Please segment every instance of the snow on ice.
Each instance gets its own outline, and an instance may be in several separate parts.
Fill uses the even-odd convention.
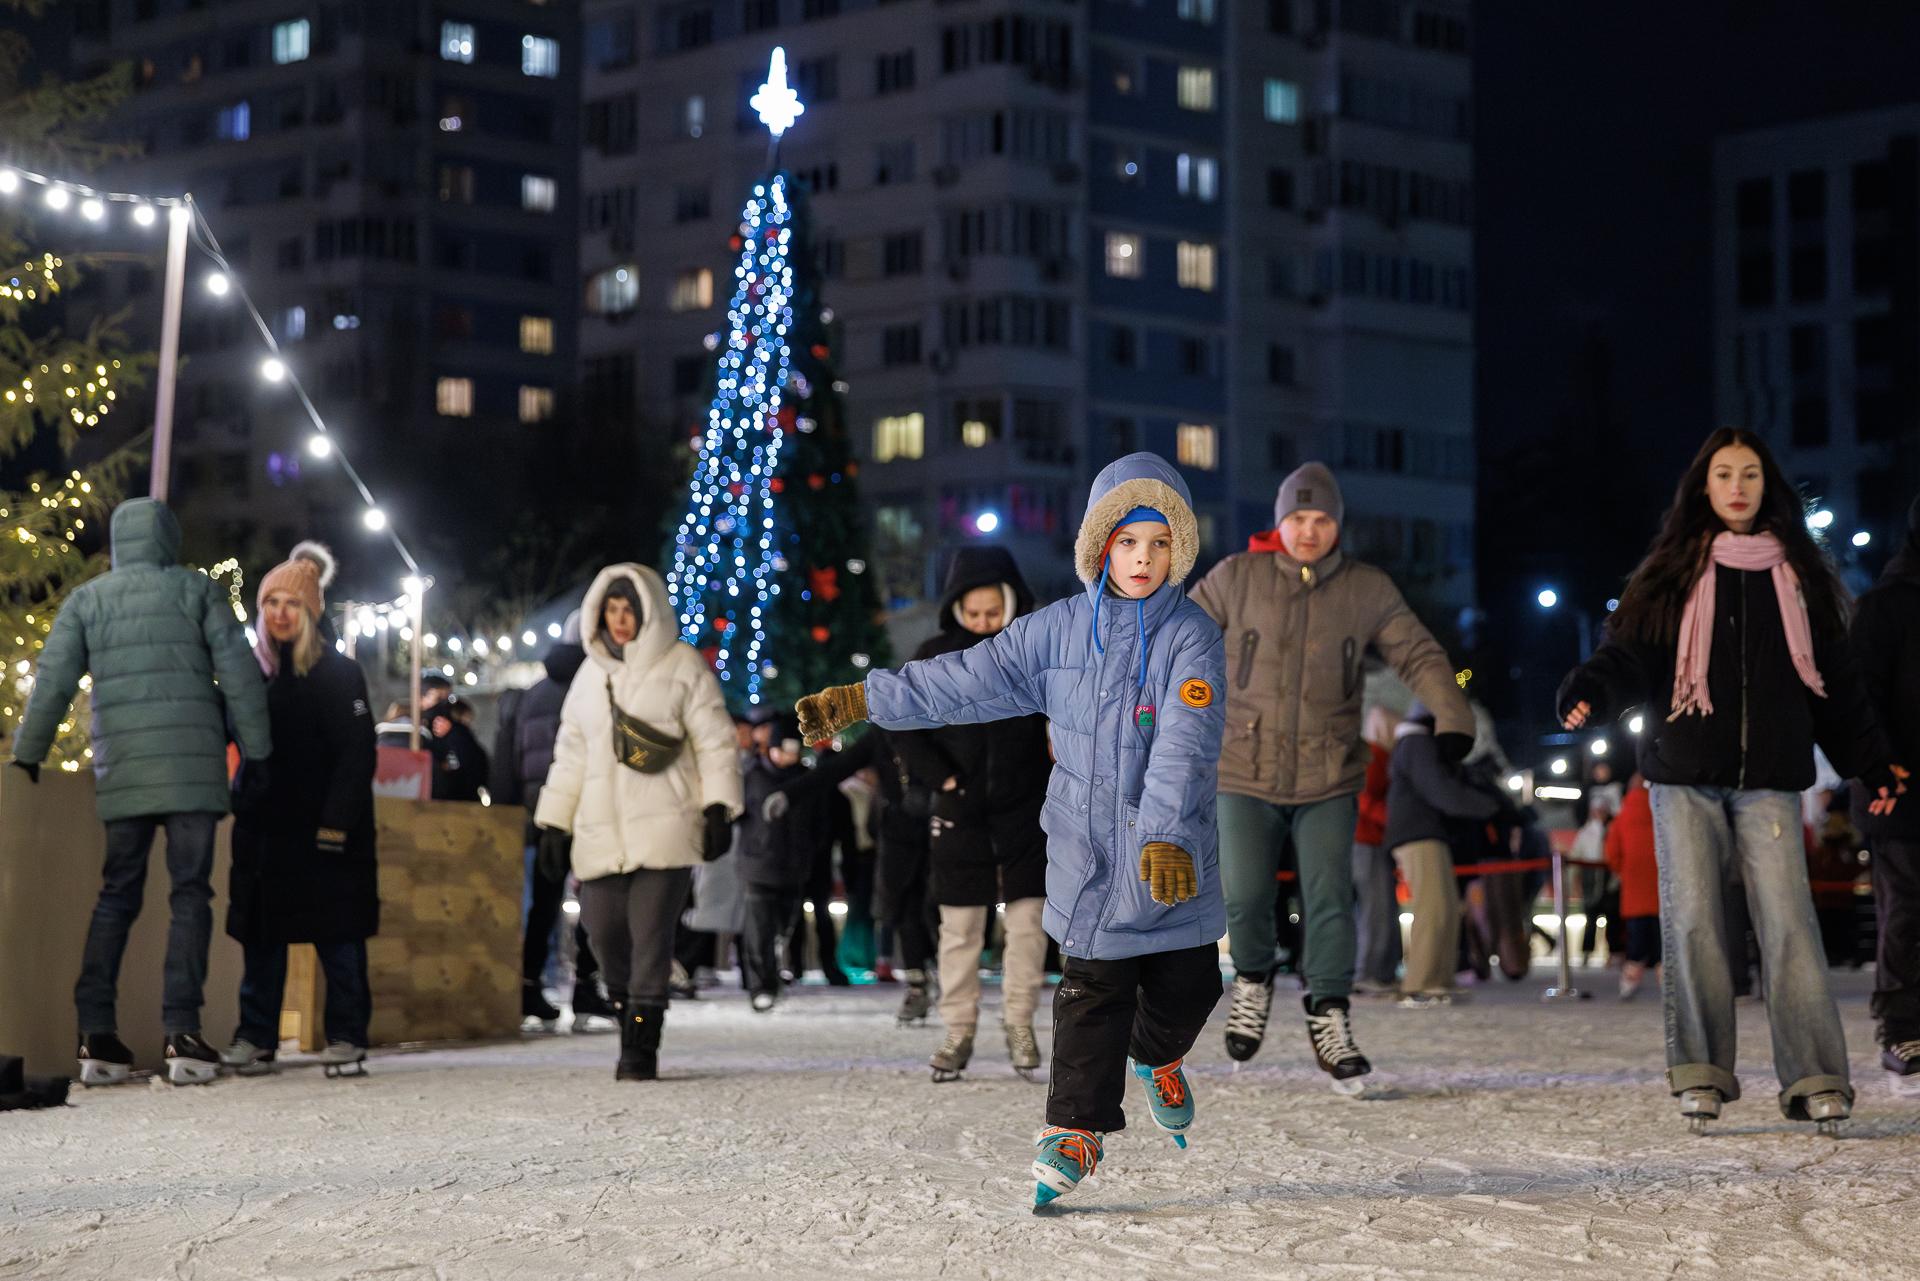
[[[1744,1093],[1709,1138],[1690,1137],[1663,1088],[1658,996],[1621,1006],[1596,973],[1597,1000],[1543,1009],[1537,982],[1476,992],[1472,1003],[1441,1011],[1357,1002],[1355,1032],[1392,1090],[1382,1101],[1339,1100],[1323,1084],[1284,991],[1266,1049],[1235,1075],[1219,1042],[1225,1002],[1188,1063],[1200,1112],[1184,1158],[1130,1100],[1134,1127],[1110,1139],[1102,1168],[1051,1217],[1031,1216],[1027,1165],[1045,1091],[1011,1074],[991,1008],[966,1081],[934,1087],[924,1065],[940,1030],[892,1026],[899,989],[801,990],[775,1015],[754,1016],[736,991],[673,1007],[658,1084],[615,1084],[608,1034],[376,1056],[366,1080],[330,1082],[311,1066],[199,1088],[135,1086],[81,1093],[65,1111],[0,1115],[0,1278],[167,1278],[846,1277],[1125,1278],[1130,1277],[1795,1278],[1913,1277],[1920,1100],[1893,1100],[1875,1063],[1862,976],[1836,974],[1861,1102],[1838,1142],[1779,1118],[1762,1006],[1741,1005]]]

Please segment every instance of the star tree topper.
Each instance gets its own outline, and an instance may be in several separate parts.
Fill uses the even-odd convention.
[[[771,134],[770,154],[776,154],[782,136],[804,112],[805,108],[796,91],[789,85],[784,47],[775,47],[772,52],[767,81],[761,85],[749,103]]]

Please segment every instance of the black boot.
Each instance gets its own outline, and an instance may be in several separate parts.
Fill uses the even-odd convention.
[[[657,1080],[658,1053],[665,1011],[665,1006],[633,1004],[630,1000],[626,1004],[621,1026],[621,1050],[615,1080]]]

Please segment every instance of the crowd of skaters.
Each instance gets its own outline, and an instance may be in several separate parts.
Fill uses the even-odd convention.
[[[1454,678],[1453,665],[1383,572],[1346,555],[1338,481],[1317,462],[1286,478],[1271,529],[1189,586],[1199,535],[1184,480],[1158,456],[1135,453],[1097,477],[1073,553],[1084,592],[1040,608],[1004,551],[975,548],[955,558],[934,636],[903,667],[802,698],[796,713],[743,724],[729,716],[712,670],[679,636],[664,584],[646,565],[612,564],[598,575],[540,683],[505,708],[491,763],[450,687],[428,694],[436,794],[455,798],[492,775],[494,799],[527,807],[530,908],[523,961],[528,1015],[558,1018],[541,987],[566,885],[580,893],[574,1017],[618,1024],[620,1079],[654,1079],[669,1005],[730,935],[753,1010],[771,1011],[802,964],[808,901],[823,977],[843,984],[832,912],[836,849],[853,916],[875,916],[904,978],[903,1019],[937,1008],[947,1033],[931,1064],[936,1082],[960,1077],[979,1033],[981,952],[1000,923],[1003,1039],[1016,1069],[1042,1066],[1034,1025],[1047,968],[1058,960],[1047,1120],[1033,1165],[1040,1206],[1093,1173],[1135,1078],[1154,1124],[1184,1146],[1195,1104],[1181,1064],[1220,997],[1220,939],[1233,960],[1225,1049],[1243,1062],[1266,1041],[1278,974],[1298,977],[1306,1044],[1338,1091],[1360,1093],[1372,1071],[1354,1031],[1353,995],[1388,992],[1415,1008],[1450,1004],[1464,972],[1523,974],[1531,952],[1528,874],[1480,876],[1462,898],[1459,866],[1539,863],[1547,834],[1504,785],[1507,766]],[[1855,1098],[1825,967],[1799,809],[1819,749],[1853,788],[1851,818],[1872,843],[1881,922],[1876,1008],[1888,1071],[1912,1077],[1920,1052],[1914,973],[1914,808],[1898,803],[1919,729],[1911,651],[1919,572],[1913,534],[1856,615],[1762,441],[1725,430],[1702,446],[1599,648],[1563,685],[1558,710],[1570,730],[1645,708],[1638,770],[1623,783],[1597,777],[1586,794],[1589,953],[1604,903],[1627,997],[1656,970],[1668,1023],[1669,1085],[1696,1124],[1734,1098],[1731,1003],[1749,974],[1741,909],[1750,908],[1786,1117],[1833,1123]],[[237,1071],[266,1068],[275,1051],[268,992],[290,941],[322,946],[330,1057],[365,1057],[365,938],[378,929],[371,840],[372,721],[359,671],[325,644],[325,558],[305,549],[262,581],[260,645],[237,671],[232,620],[194,599],[164,507],[139,501],[115,513],[115,571],[76,593],[57,622],[14,755],[31,775],[84,667],[93,671],[101,812],[109,827],[108,871],[78,992],[83,1071],[114,1075],[112,986],[153,831],[167,826],[176,911],[168,965],[168,1055],[188,1080],[222,1057],[199,1038],[211,821],[231,805],[240,816],[229,930],[248,948],[242,1022],[223,1058]],[[215,765],[178,750],[142,766],[153,723],[115,670],[135,644],[166,645]],[[1414,695],[1400,714],[1364,706],[1368,662],[1385,665]],[[230,795],[222,763],[230,737],[244,759]],[[1414,918],[1402,947],[1396,869]],[[871,721],[844,751],[807,752]],[[192,636],[158,635],[183,615],[201,620]]]

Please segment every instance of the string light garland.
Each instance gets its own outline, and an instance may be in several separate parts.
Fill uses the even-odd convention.
[[[364,504],[362,523],[369,531],[384,534],[412,576],[420,574],[417,561],[324,420],[245,285],[224,254],[201,206],[189,195],[163,196],[100,189],[16,165],[0,166],[0,200],[28,200],[36,190],[43,206],[57,213],[73,210],[96,228],[123,215],[138,228],[152,228],[160,222],[158,210],[165,210],[169,219],[190,219],[191,240],[217,268],[204,279],[211,297],[236,299],[246,310],[269,353],[260,366],[264,380],[290,388],[315,431],[308,448],[315,458],[334,458]],[[76,423],[92,425],[109,411],[118,394],[111,388],[109,369],[102,367],[61,388],[64,399],[79,402],[66,408]],[[48,253],[0,279],[0,297],[23,301],[40,301],[58,291],[53,272],[64,260]],[[0,395],[10,402],[20,399],[29,403],[52,392],[29,377]],[[65,377],[77,376],[69,365],[60,372]],[[50,377],[54,372],[42,365],[39,372]]]

